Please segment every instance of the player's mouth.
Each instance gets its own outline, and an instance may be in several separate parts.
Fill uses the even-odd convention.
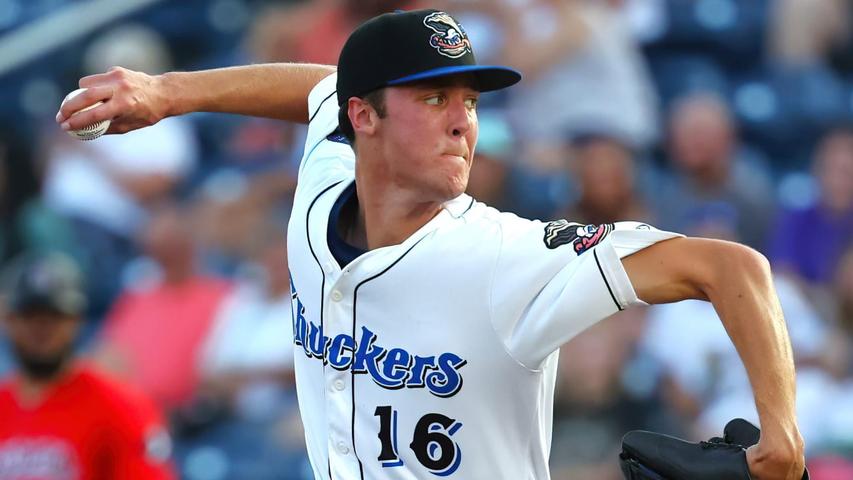
[[[449,153],[444,153],[443,156],[447,156],[460,159],[463,161],[467,163],[469,157],[465,154]]]

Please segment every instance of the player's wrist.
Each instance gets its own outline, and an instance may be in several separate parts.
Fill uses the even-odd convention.
[[[784,415],[775,414],[775,412],[759,412],[759,416],[761,429],[761,441],[771,441],[774,443],[796,446],[802,448],[803,440],[796,421],[796,417],[794,411]]]
[[[161,105],[161,116],[158,120],[169,117],[176,116],[197,111],[191,96],[186,86],[186,80],[184,77],[188,74],[181,72],[167,72],[152,77],[153,88],[157,103]]]
[[[755,480],[783,479],[788,480],[799,480],[804,478],[805,462],[803,455],[792,455],[788,453],[758,444],[746,450],[746,455],[747,463],[751,478]]]
[[[795,478],[799,480],[804,467],[804,442],[798,430],[790,431],[777,428],[762,430],[760,439],[758,444],[751,447],[747,450],[747,460],[750,471],[756,479],[760,480],[766,478],[784,478],[777,476],[783,472],[790,472],[797,474]]]

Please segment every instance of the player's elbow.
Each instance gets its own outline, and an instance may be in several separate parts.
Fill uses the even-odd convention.
[[[748,246],[736,243],[719,241],[715,242],[714,250],[706,259],[707,268],[703,269],[705,276],[699,283],[706,298],[714,297],[714,292],[729,288],[741,283],[753,286],[768,284],[772,281],[770,265],[768,260],[763,254]]]
[[[763,254],[752,248],[742,244],[734,243],[726,243],[726,252],[722,257],[726,264],[726,270],[730,269],[740,275],[750,278],[769,278],[770,274],[770,265],[769,261]],[[723,273],[727,278],[730,274]]]

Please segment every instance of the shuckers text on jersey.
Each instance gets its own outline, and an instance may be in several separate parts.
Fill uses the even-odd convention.
[[[422,356],[413,354],[402,348],[386,348],[377,344],[378,336],[366,326],[361,326],[359,340],[350,335],[340,334],[333,338],[323,335],[323,327],[305,319],[305,307],[299,299],[295,287],[291,284],[291,292],[294,308],[293,322],[294,344],[302,347],[306,356],[318,359],[340,371],[351,370],[355,374],[369,374],[375,383],[381,387],[393,390],[404,388],[425,388],[431,393],[439,397],[451,397],[461,390],[464,381],[459,370],[468,362],[454,353],[446,352],[436,355]]]

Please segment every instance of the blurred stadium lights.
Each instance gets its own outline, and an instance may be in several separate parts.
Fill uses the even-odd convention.
[[[735,104],[736,108],[742,116],[755,122],[766,121],[775,115],[777,111],[777,99],[775,94],[771,88],[764,83],[756,82],[750,82],[738,88],[735,94]]]
[[[229,467],[229,462],[227,457],[223,451],[215,447],[199,447],[190,452],[186,458],[184,474],[188,477],[187,480],[223,480],[227,478]]]
[[[61,46],[121,17],[162,0],[91,0],[86,2],[72,3],[54,13],[40,18],[0,39],[0,76],[34,58]]]
[[[212,26],[221,32],[226,33],[233,33],[238,31],[251,21],[252,14],[245,3],[237,0],[217,0],[212,2],[208,10],[208,18]]]
[[[738,9],[736,4],[731,0],[701,0],[695,4],[695,12],[698,22],[710,30],[720,31],[728,29],[735,25],[738,15]]]

